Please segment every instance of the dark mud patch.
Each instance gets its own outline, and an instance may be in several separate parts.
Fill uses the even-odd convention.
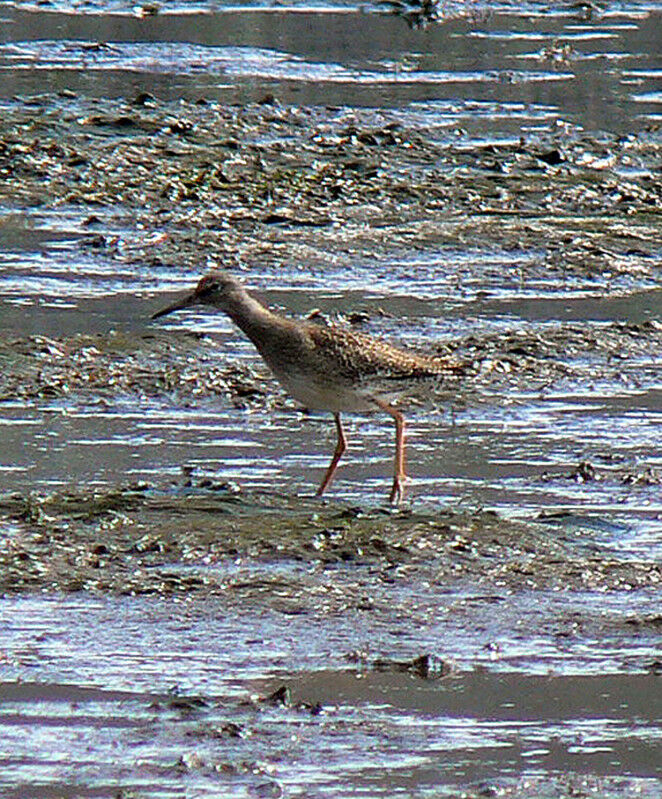
[[[0,379],[0,400],[44,400],[67,397],[110,401],[129,395],[140,397],[171,396],[179,402],[211,396],[223,397],[237,408],[244,408],[256,403],[266,406],[275,402],[273,381],[244,364],[232,364],[221,358],[209,337],[192,334],[130,336],[122,333],[105,334],[81,335],[58,340],[42,336],[0,341],[0,361],[3,365],[3,373]]]

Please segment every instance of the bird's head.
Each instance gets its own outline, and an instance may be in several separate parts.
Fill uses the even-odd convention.
[[[221,310],[226,310],[231,304],[233,299],[244,292],[242,284],[233,276],[223,270],[215,270],[201,278],[194,290],[183,298],[153,314],[151,318],[156,319],[176,311],[184,309],[198,304],[211,305]]]

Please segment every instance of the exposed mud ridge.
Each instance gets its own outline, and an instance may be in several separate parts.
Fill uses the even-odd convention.
[[[67,95],[38,97],[5,105],[0,123],[0,203],[12,206],[74,205],[89,209],[94,223],[94,208],[121,207],[134,218],[137,230],[144,231],[130,250],[116,250],[108,236],[90,236],[90,242],[117,259],[156,264],[201,264],[207,255],[231,263],[238,260],[276,266],[295,257],[312,269],[323,265],[331,255],[341,260],[358,251],[368,254],[381,246],[413,252],[435,243],[472,244],[540,250],[547,274],[602,276],[609,280],[626,275],[658,281],[662,188],[655,176],[662,153],[662,140],[653,130],[625,136],[587,134],[565,125],[555,134],[542,134],[514,143],[476,145],[441,142],[435,129],[404,127],[386,111],[281,106],[270,96],[262,105],[226,106],[206,102],[166,104],[146,94],[129,103],[108,100],[84,101]],[[167,231],[156,247],[148,233]],[[522,267],[522,280],[528,279],[528,269],[541,270],[537,264]]]
[[[324,504],[301,498],[288,499],[275,495],[242,495],[230,486],[217,485],[176,496],[155,492],[145,484],[107,492],[13,495],[0,499],[0,511],[12,531],[4,538],[0,561],[0,589],[6,593],[21,591],[87,591],[126,594],[183,594],[224,595],[234,601],[253,601],[300,613],[306,608],[334,612],[358,602],[373,606],[369,584],[412,579],[417,572],[440,585],[448,586],[477,581],[510,591],[528,589],[583,590],[628,590],[657,586],[662,579],[662,567],[653,561],[621,560],[592,547],[589,541],[556,530],[552,537],[545,519],[538,523],[508,522],[489,512],[429,514],[409,511],[366,510]],[[258,562],[296,561],[321,569],[337,564],[370,565],[363,594],[347,596],[342,571],[324,573],[324,595],[309,590],[308,580],[277,574],[248,578],[241,568],[242,559]],[[237,568],[217,574],[202,567],[233,562]],[[199,568],[182,571],[182,564]]]
[[[94,396],[109,399],[128,394],[148,397],[172,395],[180,399],[218,395],[240,408],[291,404],[265,367],[256,369],[227,358],[211,336],[179,332],[138,336],[121,333],[82,335],[57,339],[40,336],[0,339],[0,401]],[[644,376],[659,373],[655,355],[662,352],[662,325],[656,321],[640,324],[614,323],[600,327],[578,324],[547,326],[543,329],[520,328],[500,333],[473,334],[444,342],[438,348],[440,354],[455,353],[468,367],[463,377],[446,380],[444,385],[466,397],[485,391],[507,391],[512,388],[543,389],[553,383],[608,379],[635,386]]]
[[[221,395],[238,407],[256,404],[267,405],[277,400],[271,381],[245,365],[231,364],[210,353],[210,343],[205,337],[186,333],[169,336],[130,336],[121,332],[105,335],[83,335],[57,340],[41,336],[0,341],[0,360],[3,364],[3,373],[0,379],[0,400],[23,399],[46,399],[75,395],[117,399],[122,394],[149,397],[173,393],[179,398]]]

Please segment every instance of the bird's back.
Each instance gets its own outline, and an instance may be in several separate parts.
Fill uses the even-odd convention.
[[[357,381],[375,379],[401,381],[456,375],[463,370],[462,365],[454,359],[442,357],[427,356],[405,350],[378,338],[335,325],[322,326],[310,323],[305,327],[313,349],[323,367],[341,378]]]

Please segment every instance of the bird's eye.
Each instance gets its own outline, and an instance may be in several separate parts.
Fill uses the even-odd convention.
[[[199,288],[198,292],[197,292],[199,296],[206,297],[210,296],[214,290],[214,284],[205,284]]]

